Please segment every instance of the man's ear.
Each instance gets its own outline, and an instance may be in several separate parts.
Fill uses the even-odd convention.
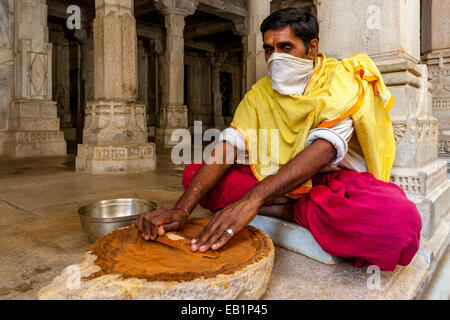
[[[308,53],[307,55],[308,59],[315,60],[318,54],[319,50],[319,41],[316,39],[312,39],[309,44],[309,48]]]

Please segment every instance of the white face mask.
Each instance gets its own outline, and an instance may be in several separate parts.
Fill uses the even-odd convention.
[[[312,60],[299,58],[289,54],[283,53],[279,53],[273,52],[268,60],[269,76],[270,74],[273,89],[281,94],[286,95],[295,94],[302,95],[306,82],[314,68],[314,61]]]

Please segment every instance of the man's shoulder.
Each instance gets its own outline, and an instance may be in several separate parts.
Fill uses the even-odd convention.
[[[363,53],[358,53],[354,54],[348,58],[357,58],[370,59],[370,58],[367,54]]]
[[[271,78],[268,76],[266,76],[260,79],[254,84],[249,92],[255,93],[258,92],[263,92],[267,93],[272,91]]]
[[[352,61],[354,62],[368,64],[366,63],[375,64],[371,58],[370,57],[370,56],[364,53],[356,53],[349,57],[341,60],[343,62]]]
[[[257,81],[253,86],[254,87],[258,87],[258,88],[262,87],[264,88],[268,86],[268,84],[270,88],[271,86],[271,80],[270,76],[265,76]]]
[[[375,75],[380,78],[381,75],[376,63],[372,60],[370,56],[364,53],[356,53],[349,57],[341,60],[339,62],[336,66],[340,66],[340,70],[352,70],[357,71],[361,69],[365,70],[366,74],[370,74]]]

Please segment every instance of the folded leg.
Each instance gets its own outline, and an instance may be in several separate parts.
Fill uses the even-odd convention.
[[[200,205],[214,213],[223,208],[237,201],[259,182],[254,176],[249,165],[245,165],[235,164],[228,170],[216,186],[200,201]],[[260,214],[265,215],[283,218],[294,221],[292,212],[293,199],[282,196],[268,203],[260,209]],[[190,164],[186,166],[183,173],[182,184],[185,189],[187,188],[196,174],[203,164],[198,163],[196,164]],[[283,205],[289,203],[289,209]]]
[[[375,179],[371,173],[360,173],[353,171],[339,171],[331,173],[313,176],[313,188],[307,196],[296,201],[294,208],[294,215],[297,222],[309,230],[322,248],[331,255],[347,258],[355,258],[354,266],[377,265],[383,270],[394,270],[397,264],[402,265],[409,264],[419,248],[420,234],[422,225],[420,215],[414,203],[408,200],[402,189],[396,185]]]
[[[250,167],[245,165],[235,164],[227,170],[225,174],[215,187],[200,201],[200,205],[214,213],[232,203],[237,201],[246,193],[258,183],[258,181],[252,173]],[[196,163],[190,164],[185,167],[182,180],[183,188],[187,188],[197,172],[203,164]]]

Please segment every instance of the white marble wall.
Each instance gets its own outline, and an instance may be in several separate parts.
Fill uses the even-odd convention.
[[[83,132],[83,144],[78,145],[78,151],[76,159],[76,171],[94,174],[110,174],[148,171],[156,169],[156,158],[155,147],[153,143],[148,143],[148,134],[146,118],[145,105],[137,100],[137,41],[136,22],[134,17],[132,0],[123,0],[119,2],[112,0],[96,0],[96,16],[93,23],[94,45],[94,99],[88,102],[86,108],[85,124]]]
[[[445,0],[435,0],[431,1],[427,0],[422,3],[422,10],[423,14],[422,21],[422,41],[425,42],[422,47],[422,61],[428,65],[429,73],[429,78],[432,84],[432,111],[434,116],[438,119],[439,139],[439,156],[448,163],[448,173],[450,177],[450,21],[449,17],[450,9],[450,2]]]
[[[2,0],[0,3],[0,135],[10,127],[10,104],[14,96],[13,76],[14,56],[14,0]],[[2,154],[2,145],[0,142],[0,154]]]
[[[348,6],[348,1],[336,0],[332,2],[316,1],[320,31],[320,48],[326,55],[342,58],[361,51],[370,55],[378,65],[384,79],[396,101],[390,113],[397,145],[395,165],[391,172],[391,181],[399,185],[416,205],[422,216],[423,227],[422,234],[425,238],[431,238],[441,222],[447,215],[449,210],[450,184],[446,174],[446,164],[437,160],[437,121],[432,115],[431,95],[429,83],[427,66],[420,63],[420,0],[395,1],[381,0],[371,3],[364,1],[357,1]]]
[[[387,0],[365,1],[352,1],[351,5],[347,0],[320,1],[316,0],[320,30],[320,49],[330,56],[340,59],[361,51],[375,58],[391,53],[398,56],[402,56],[417,63],[420,59],[420,0],[410,0],[395,1]]]

